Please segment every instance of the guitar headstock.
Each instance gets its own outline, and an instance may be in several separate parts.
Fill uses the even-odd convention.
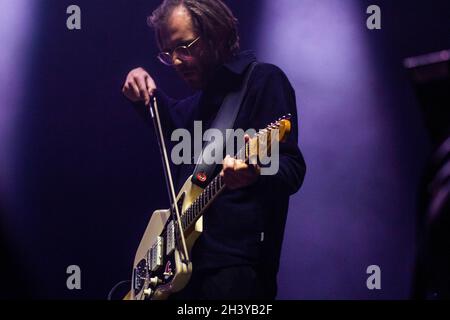
[[[248,151],[246,159],[253,163],[259,162],[262,158],[270,157],[273,143],[281,143],[286,141],[291,131],[291,115],[289,114],[285,116],[270,124],[265,128],[259,131],[248,143]]]
[[[281,142],[285,142],[287,139],[291,131],[291,123],[290,118],[291,120],[291,115],[289,114],[285,116],[284,116],[277,121],[273,124],[270,125],[271,129],[271,130],[278,129],[278,141]]]

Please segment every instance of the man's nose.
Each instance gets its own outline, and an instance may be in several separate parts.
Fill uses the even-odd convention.
[[[182,63],[182,60],[178,59],[174,59],[173,62],[173,66],[177,67],[178,66],[182,65],[183,61]]]
[[[179,59],[176,53],[173,53],[172,56],[173,66],[178,66],[182,64],[183,62],[180,58]]]

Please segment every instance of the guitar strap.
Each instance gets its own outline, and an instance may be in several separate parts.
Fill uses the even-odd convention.
[[[226,129],[233,129],[237,114],[238,114],[245,96],[247,92],[249,79],[255,67],[259,63],[253,62],[247,69],[241,87],[237,90],[230,93],[225,97],[219,110],[211,126],[211,128],[219,129],[225,139],[222,146],[215,145],[220,142],[207,136],[206,140],[210,142],[205,143],[203,150],[207,147],[211,150],[223,150],[226,143]],[[192,182],[201,188],[205,188],[211,181],[218,164],[214,163],[211,154],[207,154],[203,155],[203,151],[198,160],[192,176]],[[206,164],[208,163],[212,163],[214,164]]]

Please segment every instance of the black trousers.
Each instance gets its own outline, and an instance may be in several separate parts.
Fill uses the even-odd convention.
[[[270,277],[266,274],[257,270],[255,267],[245,265],[241,266],[234,266],[211,270],[202,270],[194,271],[188,284],[183,290],[170,296],[170,300],[274,300],[276,295],[276,276]]]

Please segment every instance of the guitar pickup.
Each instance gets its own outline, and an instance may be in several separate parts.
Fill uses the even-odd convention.
[[[149,266],[149,270],[153,272],[159,269],[163,264],[163,237],[158,237],[156,242],[149,252],[149,258],[148,256]]]
[[[166,255],[170,255],[175,248],[175,225],[173,220],[171,220],[167,226],[166,239]]]

